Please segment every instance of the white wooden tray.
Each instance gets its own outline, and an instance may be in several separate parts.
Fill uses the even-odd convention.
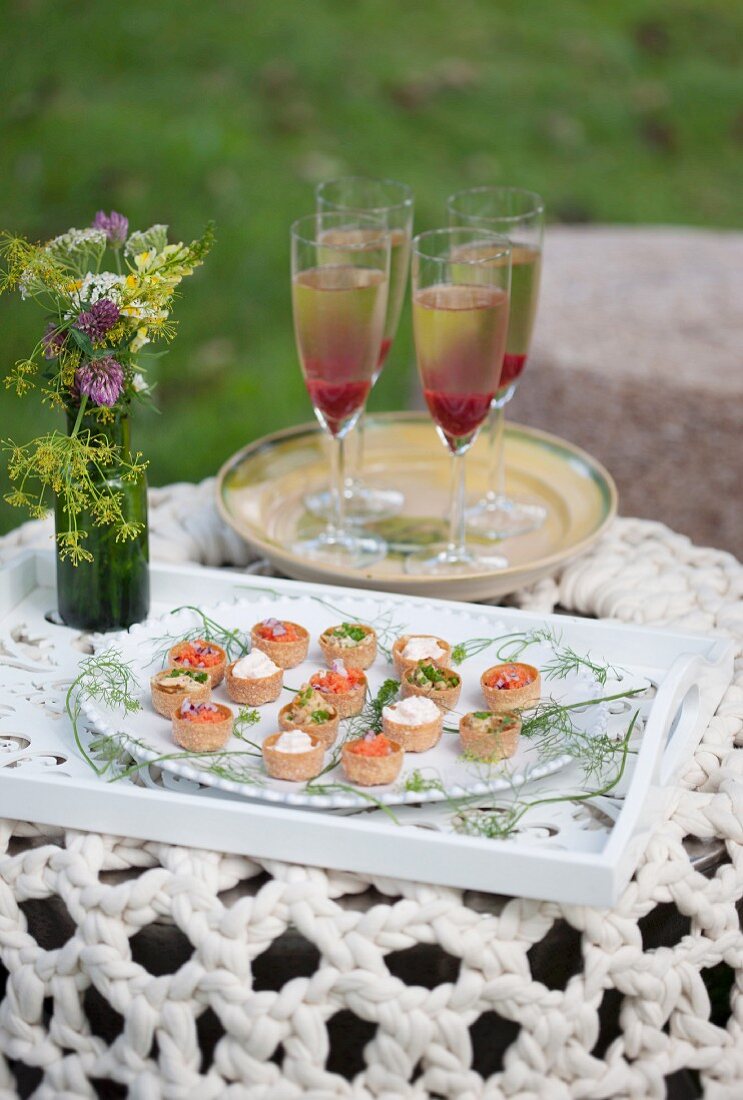
[[[722,640],[563,616],[534,616],[519,611],[358,592],[358,600],[377,599],[406,614],[477,617],[479,637],[490,622],[495,633],[552,627],[578,652],[600,654],[634,681],[651,684],[642,697],[607,707],[608,730],[620,738],[634,709],[640,712],[622,782],[595,805],[572,801],[538,805],[526,813],[508,840],[456,832],[462,825],[448,802],[400,806],[396,825],[380,810],[353,811],[265,804],[153,767],[139,770],[140,781],[109,782],[93,774],[77,753],[63,705],[81,658],[91,651],[91,638],[53,623],[54,568],[52,555],[30,551],[0,570],[0,816],[249,854],[254,856],[502,893],[605,906],[610,905],[631,875],[657,817],[663,813],[675,783],[732,677],[732,644]],[[153,615],[162,615],[183,604],[213,605],[231,601],[265,601],[267,587],[289,600],[315,595],[334,603],[342,592],[326,587],[189,567],[155,566],[152,571]],[[506,813],[515,801],[576,793],[587,785],[576,763],[559,773],[511,793],[486,796],[468,807],[468,815]]]

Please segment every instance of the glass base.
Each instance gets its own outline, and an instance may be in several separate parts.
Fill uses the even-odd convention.
[[[344,509],[345,517],[348,522],[357,524],[377,522],[394,517],[402,511],[404,504],[404,495],[395,489],[380,489],[370,487],[355,479],[346,485]],[[332,504],[330,491],[327,489],[305,495],[304,504],[308,512],[321,519],[328,520],[332,512]]]
[[[544,524],[547,514],[547,509],[540,505],[498,494],[484,498],[466,511],[466,527],[472,534],[489,539],[504,539],[527,533],[539,528]]]
[[[438,575],[445,576],[481,573],[506,568],[509,563],[506,558],[493,552],[469,547],[461,551],[454,550],[447,544],[440,544],[427,547],[409,555],[405,560],[405,571],[414,575]]]
[[[324,532],[314,538],[302,540],[293,544],[292,549],[294,553],[308,560],[340,569],[359,569],[364,568],[384,559],[387,554],[387,543],[380,537],[373,535],[338,535]]]

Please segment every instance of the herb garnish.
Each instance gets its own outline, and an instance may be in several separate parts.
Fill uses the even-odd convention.
[[[367,631],[363,626],[354,624],[349,622],[343,622],[340,626],[327,631],[328,636],[343,639],[349,639],[358,644],[364,641],[367,637]]]

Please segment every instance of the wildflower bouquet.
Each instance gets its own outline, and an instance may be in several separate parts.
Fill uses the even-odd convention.
[[[137,539],[145,522],[128,514],[122,485],[141,479],[144,465],[139,454],[132,455],[107,427],[126,416],[134,402],[148,401],[150,390],[139,354],[151,341],[172,339],[176,327],[169,314],[181,280],[202,263],[214,239],[211,227],[192,244],[168,243],[166,225],[128,233],[128,221],[122,214],[99,212],[88,229],[73,229],[41,245],[9,234],[0,238],[0,254],[5,261],[0,276],[0,290],[19,289],[22,299],[32,299],[45,311],[46,323],[30,356],[16,363],[4,382],[21,397],[36,388],[43,403],[67,412],[69,432],[52,431],[24,444],[3,440],[13,490],[4,497],[10,504],[28,508],[32,516],[41,516],[56,502],[58,556],[76,565],[93,560],[84,523],[110,528],[117,542]],[[116,477],[103,475],[115,467]]]

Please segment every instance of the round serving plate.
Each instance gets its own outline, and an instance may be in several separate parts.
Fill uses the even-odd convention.
[[[521,737],[515,756],[492,766],[464,758],[456,731],[460,715],[483,708],[480,676],[497,659],[497,642],[511,637],[508,626],[477,609],[392,600],[387,596],[350,594],[329,590],[324,595],[277,592],[265,588],[259,597],[178,609],[105,637],[109,648],[131,670],[131,696],[139,706],[127,712],[112,702],[84,698],[82,709],[96,731],[142,764],[153,763],[163,771],[228,793],[268,802],[319,809],[368,809],[375,800],[394,806],[513,792],[532,781],[555,774],[572,763],[572,757],[554,747],[544,752],[533,738]],[[462,694],[456,709],[447,719],[447,728],[438,744],[426,752],[405,754],[401,776],[394,784],[360,789],[346,781],[341,765],[330,766],[336,752],[327,752],[320,790],[309,784],[276,780],[265,774],[259,748],[265,738],[278,730],[278,711],[325,661],[317,639],[323,631],[345,619],[357,619],[375,627],[381,648],[367,675],[370,697],[374,697],[386,679],[397,677],[387,652],[394,639],[404,633],[436,634],[455,645],[472,638],[492,638],[492,645],[464,660],[457,670],[462,678]],[[312,638],[306,662],[285,673],[283,690],[276,701],[257,708],[243,738],[232,736],[222,752],[183,753],[173,741],[171,721],[157,714],[151,704],[150,679],[163,665],[166,652],[176,641],[203,630],[204,617],[228,631],[239,631],[247,642],[252,624],[274,616],[303,624]],[[596,697],[600,690],[593,677],[580,670],[543,686],[542,700],[574,705]],[[574,725],[591,735],[605,734],[609,715],[606,703],[574,711]],[[555,658],[553,644],[544,641],[529,647],[529,660],[544,668]],[[366,731],[366,718],[342,720],[337,745]],[[243,709],[229,700],[224,684],[213,690],[212,699],[238,712]],[[417,771],[437,783],[411,785],[408,781]]]
[[[306,424],[269,435],[248,445],[225,463],[217,479],[217,504],[222,516],[254,550],[285,575],[301,580],[468,601],[502,596],[548,575],[593,544],[616,513],[617,497],[614,481],[603,466],[581,449],[551,434],[514,424],[506,425],[507,491],[546,506],[548,518],[541,529],[497,544],[510,563],[506,568],[463,576],[425,577],[405,573],[404,553],[445,536],[450,487],[450,462],[427,413],[404,412],[366,417],[364,479],[371,486],[393,486],[405,494],[403,515],[372,526],[390,543],[390,553],[384,561],[365,569],[339,571],[299,556],[292,549],[297,540],[321,529],[322,524],[305,510],[304,497],[328,484],[328,442],[317,424]],[[467,492],[473,501],[486,492],[488,468],[487,442],[483,433],[467,456]]]

